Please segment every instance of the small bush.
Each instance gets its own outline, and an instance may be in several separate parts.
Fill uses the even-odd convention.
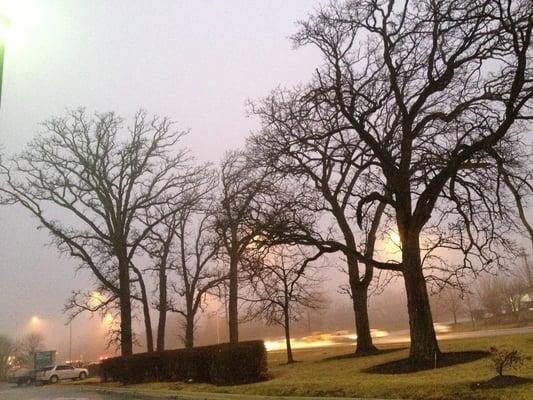
[[[525,356],[517,350],[513,350],[502,348],[498,348],[493,345],[490,349],[490,353],[491,359],[499,376],[503,376],[503,370],[507,367],[512,369],[516,369],[523,365],[527,360],[530,360],[530,357]]]
[[[233,384],[254,382],[265,379],[267,372],[267,364],[266,351],[263,341],[252,341],[248,342],[242,342],[235,345],[226,344],[198,347],[191,349],[180,349],[149,353],[140,353],[129,356],[111,358],[103,361],[101,367],[101,376],[104,381],[112,380],[127,383],[134,383],[160,381],[193,380],[199,382],[206,382],[218,384]]]
[[[87,366],[88,372],[90,377],[94,377],[102,375],[101,374],[100,367],[101,369],[101,363],[92,363]]]

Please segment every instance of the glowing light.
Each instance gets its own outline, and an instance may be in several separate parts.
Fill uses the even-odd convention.
[[[8,41],[10,50],[21,48],[35,36],[34,32],[37,26],[45,21],[43,9],[42,8],[43,2],[32,0],[0,0],[0,32],[0,40]],[[9,24],[5,25],[4,21],[9,21]]]
[[[401,251],[401,240],[399,234],[395,231],[391,231],[385,236],[384,245],[384,250],[391,255],[397,255],[402,252]]]
[[[32,315],[31,322],[31,323],[35,325],[35,324],[39,323],[40,320],[38,316],[34,315],[33,317]]]
[[[93,308],[100,306],[104,300],[104,296],[101,293],[97,291],[93,291],[90,296],[89,300],[88,301],[88,305]]]
[[[332,333],[321,333],[298,338],[291,339],[291,347],[294,349],[299,349],[314,348],[334,346],[341,346],[353,343],[358,337],[355,333],[348,331],[337,331]],[[285,339],[280,339],[278,340],[269,340],[265,341],[265,346],[267,351],[277,351],[286,349],[286,344]],[[375,329],[371,329],[371,335],[375,338],[382,338],[390,335],[387,331]]]
[[[114,320],[113,316],[111,314],[107,313],[104,317],[103,319],[103,323],[107,326],[109,326],[113,324]]]
[[[302,340],[295,339],[291,339],[291,347],[294,349],[315,348],[318,347],[325,347],[334,345],[335,343],[330,340],[322,340],[310,341],[310,342]],[[267,351],[285,350],[286,346],[286,343],[284,339],[279,340],[265,341],[265,346]]]
[[[390,239],[395,246],[401,247],[401,240],[399,234],[396,232],[392,232],[390,235]]]

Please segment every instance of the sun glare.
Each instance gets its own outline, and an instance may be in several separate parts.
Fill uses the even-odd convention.
[[[25,46],[35,33],[35,27],[44,20],[44,14],[42,6],[45,2],[40,2],[33,0],[0,0],[0,40],[6,41],[6,46],[11,50],[17,50]]]

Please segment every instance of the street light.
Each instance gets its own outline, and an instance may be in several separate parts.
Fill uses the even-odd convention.
[[[0,15],[0,105],[1,103],[2,86],[3,76],[4,57],[5,43],[8,31],[10,24],[10,20],[6,17]]]

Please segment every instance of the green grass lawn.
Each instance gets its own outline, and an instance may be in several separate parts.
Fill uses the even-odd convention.
[[[285,364],[285,353],[279,352],[269,353],[269,372],[273,378],[268,381],[248,385],[218,387],[213,385],[192,383],[171,383],[165,382],[130,385],[126,387],[142,389],[196,391],[271,395],[368,397],[373,398],[444,399],[475,399],[494,400],[498,399],[529,400],[533,399],[533,384],[529,383],[501,389],[471,389],[472,384],[489,379],[495,375],[494,367],[488,358],[482,359],[468,363],[421,372],[391,375],[366,373],[365,368],[386,362],[405,358],[409,352],[405,348],[369,357],[327,360],[328,358],[352,352],[352,348],[344,347],[330,347],[316,349],[296,350],[295,357],[299,362],[291,365]],[[528,355],[533,355],[533,334],[455,340],[444,340],[439,343],[442,351],[460,351],[487,350],[492,345],[516,348]],[[533,379],[533,362],[530,362],[517,371],[507,371],[507,373]],[[94,385],[117,385],[115,384],[101,384],[95,382]]]

